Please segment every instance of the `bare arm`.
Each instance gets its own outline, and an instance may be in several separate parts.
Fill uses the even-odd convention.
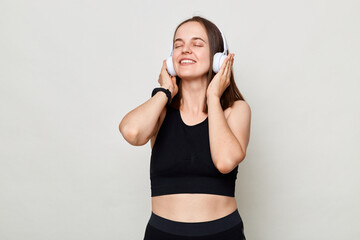
[[[126,114],[122,120],[119,125],[119,130],[127,142],[128,142],[132,145],[139,146],[146,144],[157,131],[160,116],[162,111],[165,107],[168,101],[168,99],[165,93],[160,91],[144,103]],[[176,76],[170,77],[166,69],[166,60],[164,60],[162,68],[159,77],[158,81],[161,87],[165,88],[170,90],[172,99],[177,93],[178,89],[176,82]]]
[[[128,142],[132,145],[139,146],[146,144],[151,137],[155,134],[160,114],[165,106],[168,100],[167,95],[163,92],[157,92],[154,96],[141,105],[127,113],[122,120],[119,125],[119,130],[127,142]]]
[[[246,149],[248,145],[250,136],[250,132],[251,110],[247,102],[240,100],[235,101],[233,105],[228,119],[226,119],[222,110],[219,98],[213,97],[208,98],[209,136],[211,154],[214,164],[222,174],[230,173],[246,156]]]
[[[230,81],[233,62],[234,54],[229,54],[223,63],[219,71],[210,83],[207,90],[207,98],[209,125],[209,137],[211,154],[214,164],[221,173],[225,174],[230,172],[246,157],[246,149],[249,141],[250,133],[251,110],[248,104],[242,100],[238,100],[233,103],[231,112],[227,119],[225,118],[221,104],[220,99],[225,89],[230,85]]]

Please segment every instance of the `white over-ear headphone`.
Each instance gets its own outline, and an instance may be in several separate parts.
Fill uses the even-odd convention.
[[[213,59],[213,70],[216,74],[219,71],[222,64],[227,56],[227,45],[225,37],[221,30],[219,29],[220,32],[223,40],[224,46],[224,51],[215,53]],[[176,76],[176,72],[175,72],[173,63],[172,59],[173,51],[173,43],[171,46],[171,52],[170,56],[166,59],[167,69],[168,73],[172,76]]]

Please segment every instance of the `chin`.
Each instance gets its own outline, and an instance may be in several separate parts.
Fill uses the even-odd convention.
[[[178,76],[182,79],[190,79],[199,78],[200,76],[192,74],[183,74],[179,73]]]
[[[176,71],[178,77],[179,76],[181,78],[187,78],[191,79],[196,78],[200,78],[206,76],[207,76],[207,72],[203,73],[199,73],[191,71]]]

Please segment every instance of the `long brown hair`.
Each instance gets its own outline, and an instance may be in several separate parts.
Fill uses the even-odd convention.
[[[179,24],[175,30],[173,38],[173,43],[175,36],[176,32],[180,26],[186,23],[191,21],[198,22],[203,25],[206,30],[207,35],[209,40],[210,54],[210,67],[208,71],[207,80],[207,86],[209,85],[216,73],[213,71],[212,67],[213,57],[216,52],[224,52],[224,45],[220,31],[215,24],[208,20],[202,17],[198,16],[194,16],[186,20]],[[245,100],[236,85],[234,78],[233,71],[231,71],[230,84],[225,90],[220,98],[220,102],[223,110],[229,107],[231,107],[236,100]],[[180,76],[176,76],[176,83],[178,87],[178,93],[175,95],[170,104],[173,108],[178,109],[180,108],[180,101],[182,97],[181,80]],[[208,108],[206,103],[203,110],[204,113],[208,113]],[[205,96],[205,102],[207,102],[206,95]],[[227,50],[227,54],[229,53]]]

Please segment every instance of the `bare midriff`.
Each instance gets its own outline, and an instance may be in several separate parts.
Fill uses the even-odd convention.
[[[170,220],[184,222],[199,222],[210,221],[218,219],[228,215],[236,210],[237,206],[235,197],[211,194],[192,194],[182,193],[180,194],[172,194],[157,196],[152,197],[152,212],[157,215]]]

